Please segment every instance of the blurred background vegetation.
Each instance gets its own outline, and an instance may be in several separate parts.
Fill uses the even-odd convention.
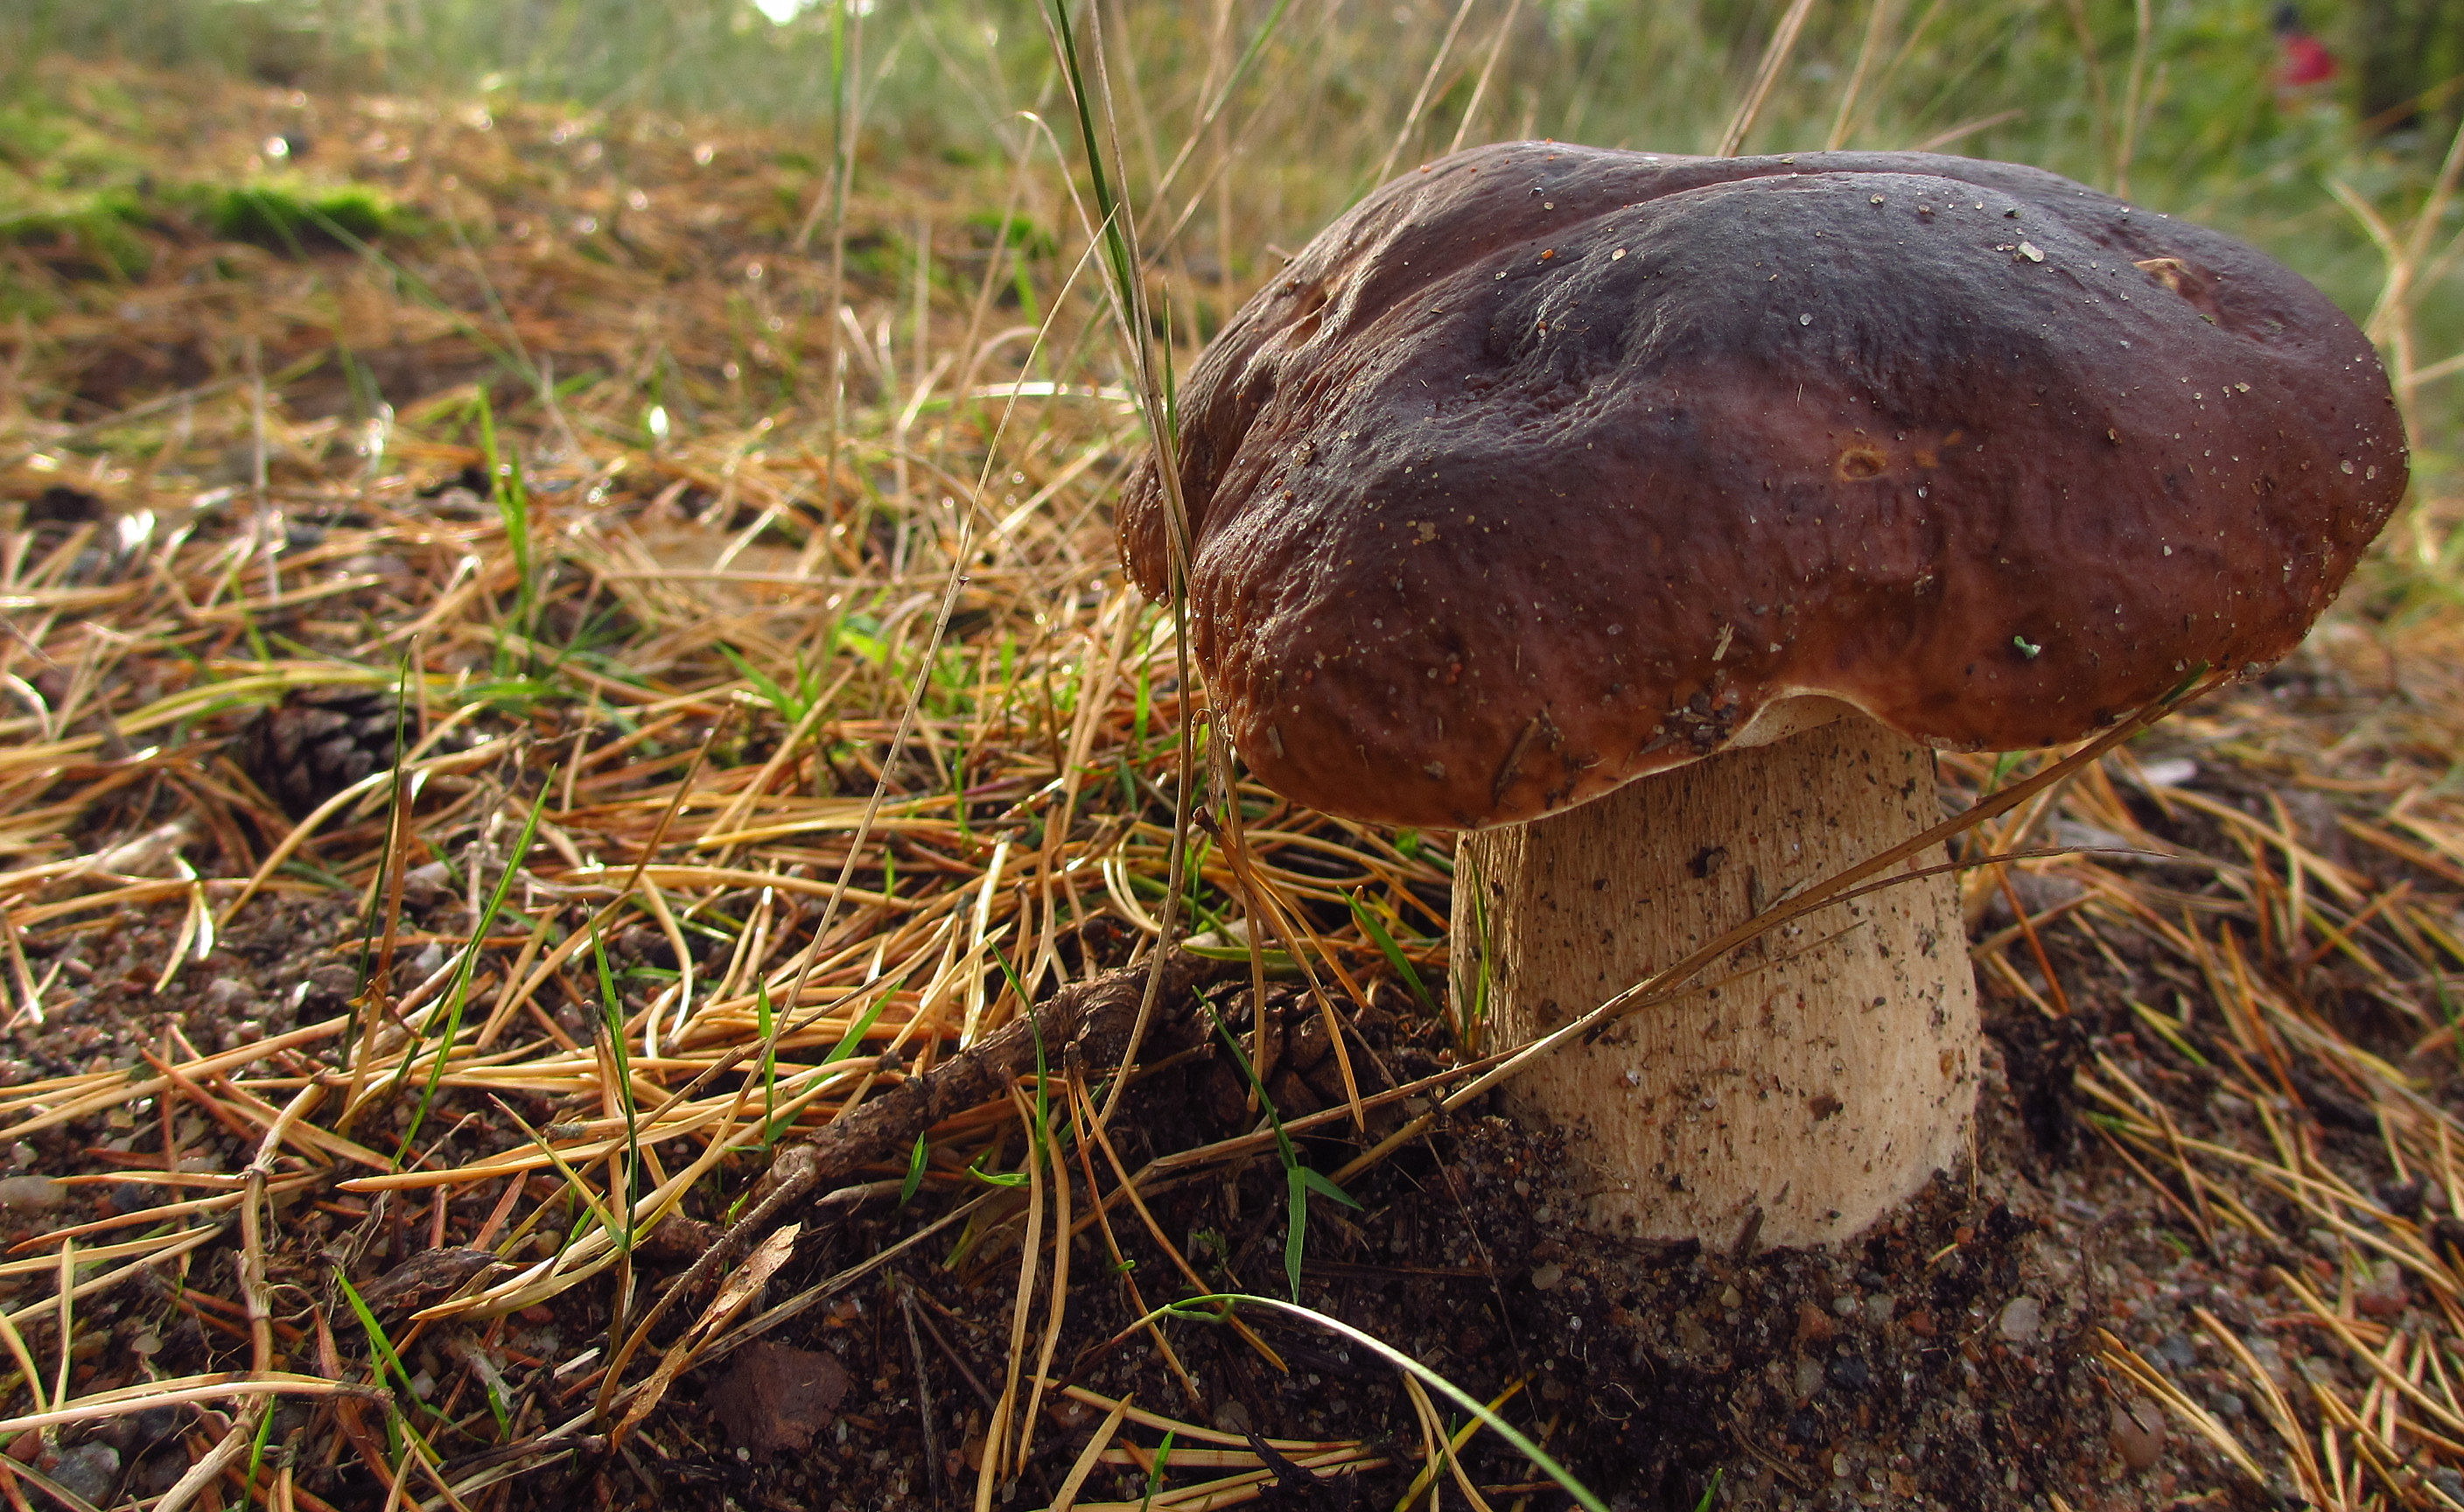
[[[2343,64],[2337,80],[2289,100],[2276,89],[2277,0],[1820,0],[1747,150],[1923,144],[2035,164],[2189,213],[2229,220],[2317,207],[2321,173],[2400,177],[2454,124],[2464,61],[2464,0],[2311,0],[2297,12]],[[866,153],[970,161],[1016,151],[1020,109],[1052,110],[1059,97],[1039,0],[850,0],[843,5],[770,0],[16,0],[0,11],[0,87],[20,107],[42,92],[47,55],[64,53],[178,68],[209,67],[256,81],[318,91],[512,95],[590,108],[736,117],[827,134],[848,104],[833,90],[834,69],[848,64]],[[1114,75],[1154,151],[1167,152],[1237,54],[1265,31],[1265,50],[1225,119],[1242,135],[1247,170],[1284,178],[1295,216],[1319,219],[1356,193],[1400,135],[1399,162],[1464,142],[1532,136],[1664,150],[1712,150],[1789,0],[1106,0]]]
[[[2226,208],[2346,161],[2354,129],[2401,152],[2453,122],[2464,50],[2462,0],[1825,0],[1811,7],[1790,71],[1748,148],[1908,146],[1928,139],[2109,184],[2125,169],[2136,190]],[[1039,0],[16,0],[0,11],[0,63],[11,97],[40,89],[44,57],[57,51],[171,67],[209,66],[257,81],[318,90],[513,94],[596,108],[733,116],[827,131],[837,110],[831,72],[854,48],[868,149],[964,157],[1005,152],[1016,110],[1053,105],[1056,86]],[[1789,0],[1108,0],[1103,23],[1115,37],[1115,83],[1136,89],[1141,123],[1170,141],[1227,59],[1277,19],[1235,117],[1284,163],[1326,171],[1376,163],[1418,99],[1404,155],[1437,152],[1462,131],[1469,142],[1528,135],[1670,150],[1710,150]],[[2277,99],[2275,27],[2289,8],[2344,64],[2332,86],[2292,103]],[[1856,109],[1843,123],[1837,107],[1862,61]]]
[[[2459,386],[2438,363],[2464,344],[2464,303],[2453,292],[2456,207],[2436,189],[2464,100],[2464,0],[1815,0],[1744,150],[1923,147],[2035,164],[2248,237],[2307,274],[2371,326],[2406,381],[2428,481],[2442,478]],[[0,218],[88,214],[101,238],[143,186],[144,165],[81,147],[48,60],[71,55],[302,89],[545,102],[606,116],[645,113],[756,123],[805,140],[811,166],[847,163],[850,183],[929,182],[991,200],[1018,164],[1039,178],[1049,220],[1066,223],[1053,122],[1067,110],[1038,0],[15,0],[0,10]],[[1525,136],[1678,151],[1715,151],[1790,0],[1105,0],[1080,22],[1101,28],[1133,202],[1172,236],[1165,267],[1184,282],[1182,337],[1204,336],[1267,268],[1381,176],[1461,144]],[[2334,78],[2294,90],[2283,85],[2281,31],[2289,21],[2316,34],[2338,61]],[[1158,204],[1149,204],[1186,142],[1199,147]]]

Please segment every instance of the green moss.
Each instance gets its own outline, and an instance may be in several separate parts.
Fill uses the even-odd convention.
[[[58,312],[58,300],[47,292],[28,286],[15,277],[4,263],[0,263],[0,319],[13,320],[21,317],[35,322],[46,320]]]
[[[42,203],[34,202],[0,209],[0,244],[25,248],[67,271],[131,279],[143,275],[152,261],[149,248],[136,232],[148,219],[134,192],[113,189]]]
[[[67,142],[71,135],[46,112],[38,111],[26,102],[0,109],[0,163],[32,176]]]
[[[85,112],[44,94],[27,93],[0,103],[0,211],[20,207],[42,196],[125,186],[139,178],[146,168],[144,159],[118,142]]]
[[[849,234],[845,244],[845,266],[849,276],[872,282],[894,281],[910,271],[912,255],[905,238],[884,231],[866,231]]]
[[[400,213],[376,191],[358,186],[305,192],[275,185],[253,185],[207,191],[203,206],[207,222],[217,236],[289,252],[375,241],[399,229]]]

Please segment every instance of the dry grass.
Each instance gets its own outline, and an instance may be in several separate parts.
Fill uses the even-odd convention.
[[[916,1076],[1015,1015],[1018,987],[1043,992],[1088,969],[1090,918],[1156,930],[1181,698],[1154,612],[1120,584],[1100,507],[1141,436],[1121,396],[1045,359],[1001,297],[1009,255],[964,226],[892,219],[860,197],[849,214],[857,247],[897,249],[834,310],[812,258],[764,260],[745,243],[787,242],[811,176],[779,170],[759,140],[691,139],[653,126],[615,145],[547,113],[307,106],[325,152],[453,230],[409,270],[379,252],[305,261],[166,236],[121,307],[98,321],[63,316],[15,349],[28,401],[2,445],[10,493],[99,501],[99,520],[11,537],[6,916],[18,1026],[31,1028],[63,994],[56,955],[163,908],[179,916],[151,995],[177,1003],[218,942],[283,898],[343,894],[367,920],[314,957],[352,964],[366,984],[345,1013],[224,1047],[188,1044],[176,1024],[143,1075],[112,1066],[12,1088],[0,1105],[11,1136],[132,1108],[168,1129],[184,1110],[254,1148],[246,1169],[177,1173],[176,1139],[111,1179],[152,1166],[161,1203],[66,1227],[29,1244],[11,1274],[51,1278],[74,1253],[81,1316],[38,1300],[7,1320],[37,1347],[149,1274],[184,1272],[219,1254],[233,1319],[340,1302],[328,1264],[265,1242],[266,1218],[320,1204],[340,1216],[411,1214],[433,1245],[492,1251],[503,1260],[416,1313],[389,1338],[407,1358],[431,1330],[511,1315],[605,1282],[630,1296],[629,1246],[764,1150],[827,1125],[890,1075]],[[832,1295],[852,1276],[738,1320],[759,1286],[706,1308],[649,1384],[550,1370],[554,1391],[494,1419],[475,1375],[440,1390],[419,1436],[341,1413],[320,1434],[411,1500],[447,1501],[572,1451],[578,1434],[635,1420],[684,1367]],[[1439,856],[1246,793],[1248,861],[1200,846],[1188,866],[1186,915],[1215,916],[1245,887],[1272,888],[1308,949],[1355,983],[1380,960],[1347,923],[1353,892],[1401,908],[1405,940],[1441,934]],[[401,689],[416,739],[385,768],[293,822],[234,760],[229,741],[289,689]],[[100,426],[59,426],[27,411],[97,391],[125,365],[197,364],[176,403]],[[443,385],[398,412],[351,424],[309,413],[336,365],[387,362]],[[921,1200],[984,1189],[970,1167],[1015,1127],[1004,1103],[933,1129]],[[851,372],[843,416],[803,419],[809,405],[740,421],[835,342]],[[294,104],[253,100],[253,112],[198,111],[197,164],[299,127]],[[301,1341],[267,1346],[248,1381],[190,1383],[234,1409],[225,1443],[246,1443],[260,1419],[250,1391],[342,1390],[266,1374]],[[94,1391],[32,1391],[2,1432],[167,1399],[142,1389],[113,1408]],[[442,861],[465,905],[424,931],[403,914],[404,874]],[[619,1034],[596,1033],[595,949],[611,940],[628,974]],[[500,476],[491,502],[475,405],[493,394],[521,477]],[[995,1186],[979,1226],[1023,1208],[1047,1240],[1041,1177],[1029,1193]],[[541,171],[539,157],[624,162],[595,186]],[[291,1497],[287,1473],[260,1467],[255,1495]],[[466,1477],[443,1466],[513,1446]]]
[[[935,1243],[1008,1291],[1006,1363],[971,1457],[979,1507],[1056,1433],[1069,1440],[1058,1500],[1090,1509],[1099,1466],[1151,1474],[1157,1508],[1238,1505],[1294,1464],[1326,1476],[1403,1466],[1479,1503],[1449,1413],[1420,1395],[1413,1442],[1222,1434],[1160,1327],[1118,1342],[1158,1353],[1185,1385],[1170,1414],[1062,1381],[1055,1354],[1089,1292],[1128,1287],[1133,1314],[1214,1289],[1146,1207],[1172,1187],[1276,1156],[1268,1132],[1138,1161],[1108,1136],[1111,1067],[1055,1064],[925,1129],[922,1165],[875,1158],[824,1204],[759,1229],[715,1290],[662,1289],[650,1253],[705,1247],[772,1156],[990,1041],[1038,1000],[1162,930],[1183,789],[1184,700],[1168,622],[1120,581],[1104,506],[1145,439],[1074,233],[1045,251],[988,233],[1009,212],[1057,233],[1072,224],[1066,184],[1038,169],[915,179],[869,169],[837,227],[826,174],[751,130],[214,91],[136,78],[184,122],[162,171],[229,177],[279,132],[314,141],[307,167],[382,186],[426,228],[368,250],[293,256],[152,228],[149,270],[113,286],[66,243],[5,253],[50,308],[0,337],[0,495],[22,506],[0,546],[0,936],[13,1038],[31,1060],[129,1036],[98,1017],[179,1005],[133,1034],[143,1055],[27,1079],[0,1093],[0,1146],[82,1152],[34,1202],[107,1198],[24,1237],[0,1268],[1,1438],[182,1403],[187,1472],[150,1504],[319,1507],[310,1472],[348,1464],[393,1507],[508,1504],[524,1476],[654,1446],[677,1379]],[[2051,1019],[2127,1012],[2079,1070],[2091,1127],[2182,1246],[2269,1309],[2249,1327],[2205,1321],[2248,1415],[2211,1411],[2215,1384],[2115,1334],[2103,1354],[2116,1393],[2157,1401],[2216,1458],[2329,1508],[2450,1504],[2429,1472],[2464,1468],[2464,1204],[2455,1016],[2464,982],[2464,806],[2451,775],[2464,722],[2444,505],[2435,499],[2290,676],[2207,702],[1970,831],[1974,856],[2060,851],[1970,875],[1979,973],[1999,1000]],[[1391,1087],[1352,1022],[1397,980],[1371,916],[1428,983],[1442,983],[1446,842],[1353,827],[1246,786],[1187,843],[1175,907],[1244,974],[1233,920],[1259,921],[1259,968],[1302,982],[1335,1030],[1353,1104],[1312,1115],[1332,1134]],[[402,693],[407,749],[301,821],[266,797],[233,737],[292,691],[343,688]],[[918,1183],[919,1223],[896,1245],[797,1289],[775,1287],[801,1236]],[[217,1018],[206,980],[248,950],[276,961],[289,1002]],[[172,1376],[140,1348],[184,1318],[234,1368]],[[1137,1272],[1072,1260],[1072,1233],[1171,1257]],[[2405,291],[2398,278],[2379,332],[2414,372]],[[2033,771],[1956,758],[1947,768],[1980,794]],[[567,1319],[555,1358],[524,1353],[518,1322]],[[33,1452],[0,1462],[0,1496],[42,1482]],[[144,979],[101,980],[95,963],[135,941]],[[2385,239],[2399,260],[2436,251],[2399,225]],[[340,966],[351,991],[311,993],[314,969]],[[2112,982],[2169,986],[2117,1006]]]

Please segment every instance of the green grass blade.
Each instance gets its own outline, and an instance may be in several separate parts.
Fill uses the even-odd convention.
[[[336,1281],[369,1343],[372,1353],[380,1363],[380,1374],[389,1372],[399,1381],[405,1398],[417,1400],[411,1389],[411,1376],[385,1330],[339,1265],[334,1272]]]
[[[764,1090],[763,1114],[764,1149],[772,1142],[772,1123],[776,1116],[776,1070],[775,1019],[766,984],[757,982],[756,997],[757,1028],[761,1045],[760,1067]]]
[[[1376,1337],[1340,1320],[1296,1303],[1254,1294],[1227,1293],[1195,1297],[1152,1310],[1139,1324],[1166,1316],[1220,1321],[1241,1305],[1262,1306],[1308,1322],[1353,1342],[1442,1395],[1490,1428],[1554,1481],[1587,1512],[1610,1512],[1607,1504],[1545,1450],[1493,1410],[1435,1370]]]
[[[594,922],[591,932],[591,950],[602,997],[601,1011],[610,1055],[614,1063],[620,1102],[626,1115],[627,1140],[620,1190],[614,1194],[613,1207],[621,1226],[615,1237],[619,1251],[631,1251],[634,1198],[641,1164],[637,1104],[633,1091],[622,1007],[605,950],[603,932]]]
[[[1147,1512],[1162,1486],[1162,1481],[1176,1446],[1177,1430],[1167,1430],[1157,1448],[1146,1478],[1143,1495],[1139,1504],[1140,1512]]]
[[[1440,1010],[1416,969],[1375,913],[1365,906],[1356,891],[1347,899],[1354,922],[1378,949],[1390,966],[1403,981],[1424,1012],[1434,1018]]]
[[[902,989],[906,978],[902,976],[883,990],[860,1018],[849,1026],[825,1060],[824,1064],[834,1063],[852,1056],[877,1021],[892,996]]]
[[[394,1153],[392,1165],[399,1170],[431,1107],[460,1028],[471,987],[485,942],[532,847],[554,780],[552,771],[538,796],[466,947],[450,986],[431,1066],[417,1107]],[[406,1055],[396,1085],[407,1077],[417,1056]]]

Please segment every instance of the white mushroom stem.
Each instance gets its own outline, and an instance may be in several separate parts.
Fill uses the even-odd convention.
[[[1771,931],[1704,971],[1686,995],[1630,1014],[1595,1043],[1569,1042],[1508,1084],[1508,1104],[1568,1131],[1569,1181],[1589,1198],[1593,1227],[1647,1238],[1805,1246],[1852,1237],[1964,1158],[1975,1087],[1978,1012],[1954,881],[1941,872],[1837,902]],[[1855,714],[1771,744],[1723,753],[1541,821],[1467,835],[1460,847],[1452,937],[1456,1002],[1484,1001],[1490,1045],[1519,1044],[1555,1028],[1785,897],[1919,833],[1941,819],[1931,752]],[[1943,862],[1939,849],[1908,862],[1910,869]]]

